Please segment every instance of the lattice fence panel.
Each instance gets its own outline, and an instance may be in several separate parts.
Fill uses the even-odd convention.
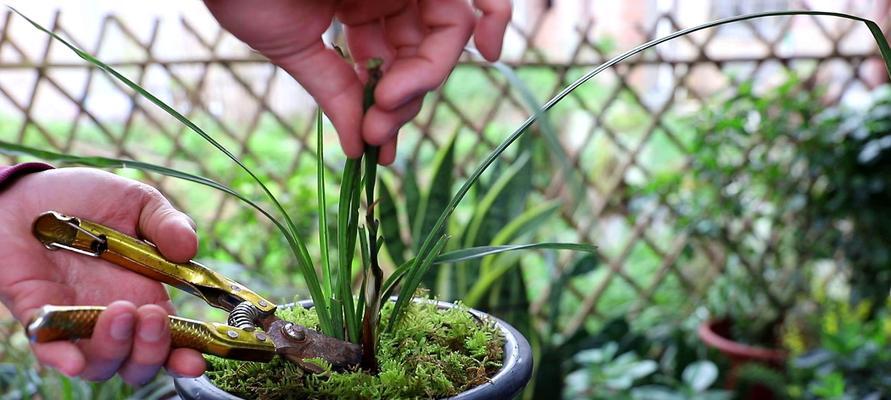
[[[563,239],[597,244],[601,268],[560,287],[550,287],[554,277],[572,261],[567,254],[556,255],[550,271],[532,265],[551,256],[535,255],[525,267],[535,299],[529,308],[541,322],[548,319],[547,293],[560,289],[572,294],[558,321],[565,336],[619,314],[644,315],[651,309],[671,309],[676,315],[691,312],[712,280],[723,272],[728,254],[739,253],[741,262],[756,277],[766,261],[732,246],[744,238],[772,243],[753,228],[754,215],[741,221],[714,244],[692,239],[689,231],[679,225],[679,212],[668,194],[641,197],[638,190],[664,174],[688,172],[696,157],[690,144],[700,134],[685,124],[686,119],[732,95],[739,83],[753,80],[758,88],[775,85],[788,70],[798,71],[803,80],[827,84],[827,103],[860,98],[875,84],[877,50],[870,46],[844,46],[849,41],[872,41],[861,26],[818,18],[798,17],[748,23],[689,36],[630,60],[574,92],[550,114],[573,174],[584,182],[578,197],[554,163],[536,163],[537,173],[553,178],[537,180],[535,201],[550,199],[566,200],[555,226]],[[103,17],[96,36],[88,41],[71,29],[66,14],[56,14],[46,25],[111,64],[198,123],[252,167],[258,168],[289,207],[303,211],[316,200],[313,173],[318,151],[315,145],[311,100],[288,76],[220,31],[208,32],[188,19],[155,21],[148,30],[135,30],[115,14]],[[59,151],[139,159],[176,167],[225,182],[240,190],[257,193],[246,177],[183,126],[103,73],[88,66],[43,35],[35,34],[23,19],[6,12],[0,33],[0,138]],[[426,180],[432,155],[457,131],[460,139],[455,174],[465,177],[483,154],[529,114],[525,101],[496,70],[468,56],[444,86],[426,99],[424,111],[401,132],[399,163],[387,173],[399,178],[410,167]],[[203,238],[202,253],[214,257],[218,266],[231,261],[233,272],[294,270],[271,226],[254,222],[258,217],[221,194],[165,178],[122,171],[159,187],[179,206],[196,218]],[[548,99],[584,72],[619,52],[614,43],[594,34],[597,20],[592,17],[575,26],[575,35],[558,58],[549,53],[547,10],[509,28],[515,45],[506,60],[531,87],[540,102]],[[656,14],[623,31],[646,41],[685,27],[680,6]],[[342,159],[332,134],[326,140],[325,156],[331,182],[336,182]],[[300,227],[312,238],[316,215],[298,210]],[[174,58],[160,58],[158,49],[173,41],[186,50]],[[282,296],[293,291],[282,276],[266,276]],[[812,46],[800,47],[788,43],[793,32],[805,32]]]

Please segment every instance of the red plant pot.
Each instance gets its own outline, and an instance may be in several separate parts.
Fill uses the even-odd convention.
[[[730,328],[733,322],[727,319],[706,321],[698,327],[698,336],[707,346],[716,349],[727,357],[731,362],[731,368],[725,384],[726,389],[731,390],[736,389],[739,370],[743,365],[753,363],[760,364],[781,371],[788,355],[784,350],[750,345],[735,341],[730,338]],[[771,399],[775,397],[773,392],[765,386],[756,384],[748,391],[746,399]]]

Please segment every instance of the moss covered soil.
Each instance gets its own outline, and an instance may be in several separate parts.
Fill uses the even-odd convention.
[[[360,370],[337,372],[329,370],[320,374],[306,374],[295,365],[277,357],[271,363],[242,362],[207,356],[208,370],[206,374],[214,384],[226,391],[247,399],[326,399],[439,398],[451,396],[484,383],[500,369],[502,364],[504,339],[494,323],[482,323],[461,306],[443,310],[432,303],[414,303],[399,326],[390,333],[383,329],[377,354],[381,372],[376,377]],[[283,319],[318,329],[318,320],[313,310],[295,307],[290,309],[280,309],[277,314]],[[386,321],[393,305],[389,302],[383,309],[382,321]]]

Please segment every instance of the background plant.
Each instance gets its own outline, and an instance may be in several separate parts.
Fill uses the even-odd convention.
[[[871,307],[867,302],[851,306],[844,302],[825,302],[822,313],[816,318],[820,327],[818,336],[819,346],[792,360],[790,364],[790,373],[795,384],[789,391],[801,398],[823,398],[832,399],[879,398],[891,390],[891,356],[886,352],[891,342],[891,320],[884,311],[874,312],[874,308],[883,309],[888,306]]]
[[[566,384],[563,398],[574,399],[602,399],[612,398],[635,399],[731,399],[730,392],[710,388],[719,382],[719,368],[713,361],[698,358],[705,353],[703,349],[684,344],[684,340],[673,335],[684,335],[679,325],[669,329],[647,334],[632,332],[627,321],[614,319],[604,330],[587,341],[586,346],[592,346],[575,354],[569,362],[573,371],[566,376]]]

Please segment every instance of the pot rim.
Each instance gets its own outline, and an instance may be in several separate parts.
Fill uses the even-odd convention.
[[[715,331],[715,326],[726,320],[714,319],[706,321],[699,325],[697,332],[698,336],[705,344],[718,350],[732,357],[743,359],[747,359],[781,363],[785,361],[787,357],[786,352],[782,350],[750,345],[734,341],[719,334]]]
[[[519,394],[531,378],[533,366],[532,350],[526,338],[510,325],[498,318],[478,310],[468,308],[468,312],[482,322],[491,320],[500,329],[504,338],[504,358],[502,368],[487,382],[448,398],[444,400],[459,400],[501,398],[511,399]],[[243,400],[227,392],[214,385],[205,374],[195,378],[174,377],[174,384],[178,394],[189,393],[194,394],[191,398],[231,400]],[[436,304],[440,309],[455,308],[456,304],[436,300],[415,298],[415,302],[428,302]],[[280,307],[292,307],[296,305],[312,308],[312,300],[304,300],[299,302],[280,305]]]

